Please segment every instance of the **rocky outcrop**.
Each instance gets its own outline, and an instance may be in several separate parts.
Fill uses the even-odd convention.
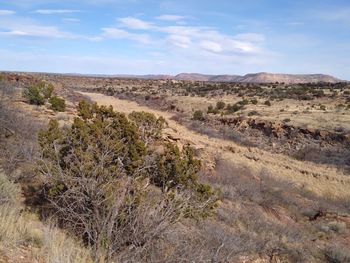
[[[324,130],[312,129],[297,127],[292,126],[282,122],[274,122],[241,117],[237,117],[235,118],[222,118],[218,119],[219,123],[226,125],[231,126],[240,131],[243,131],[249,129],[254,129],[258,130],[262,132],[267,136],[272,136],[276,138],[287,138],[289,139],[301,136],[318,140],[332,141],[343,142],[343,141],[348,142],[350,137],[350,135],[343,134]]]

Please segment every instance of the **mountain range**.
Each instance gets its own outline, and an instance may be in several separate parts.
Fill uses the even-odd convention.
[[[257,83],[268,83],[281,82],[293,84],[296,83],[304,83],[327,82],[334,83],[344,81],[329,75],[321,74],[278,74],[262,72],[260,73],[253,73],[247,74],[243,76],[237,75],[210,75],[195,73],[183,73],[176,75],[114,75],[113,77],[133,78],[144,79],[170,79],[175,80],[198,81],[225,82]]]

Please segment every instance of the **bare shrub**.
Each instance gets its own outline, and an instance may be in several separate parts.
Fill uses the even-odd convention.
[[[14,87],[6,83],[0,83],[1,90],[0,105],[0,144],[4,150],[0,152],[0,156],[4,157],[7,161],[3,163],[3,167],[8,174],[12,174],[13,171],[18,168],[19,164],[24,163],[32,163],[37,155],[37,132],[41,126],[40,122],[34,119],[14,105],[12,100],[10,98],[16,97],[16,91]]]
[[[338,246],[334,245],[327,248],[326,247],[325,254],[326,260],[331,263],[346,263],[350,262],[350,253],[348,247],[347,247],[340,245]]]

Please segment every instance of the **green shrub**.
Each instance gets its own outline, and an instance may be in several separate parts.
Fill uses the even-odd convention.
[[[156,139],[160,139],[163,128],[167,125],[167,123],[163,117],[155,118],[157,117],[153,114],[146,112],[133,112],[128,116],[131,121],[138,127],[142,140],[147,144]]]
[[[268,100],[264,102],[264,105],[269,106],[271,106],[271,102]]]
[[[225,102],[221,101],[218,101],[216,105],[216,109],[220,110],[224,109],[226,105]]]
[[[232,105],[228,104],[226,108],[228,114],[237,112],[238,111],[243,109],[244,107],[244,105],[239,103],[237,103]]]
[[[207,113],[210,114],[210,113],[214,114],[218,114],[219,112],[217,108],[214,108],[211,104],[209,107],[208,105]]]
[[[54,90],[54,86],[50,83],[51,84],[47,84],[43,81],[42,81],[37,84],[29,87],[25,90],[23,94],[26,99],[28,99],[29,103],[35,105],[44,105],[47,99],[50,99]]]
[[[44,105],[45,103],[45,99],[43,95],[42,95],[40,90],[39,87],[35,86],[31,86],[26,90],[24,92],[24,96],[28,99],[30,104],[37,105]]]
[[[47,85],[42,88],[42,93],[45,99],[48,99],[52,97],[52,94],[54,90],[54,87],[51,83]]]
[[[65,100],[62,98],[60,98],[56,96],[52,97],[51,97],[49,101],[51,105],[51,109],[55,110],[53,111],[64,112],[66,108]]]
[[[253,105],[257,105],[258,104],[258,100],[257,99],[253,99],[250,101]]]
[[[91,246],[94,258],[112,262],[111,258],[125,249],[142,249],[161,235],[169,227],[183,218],[200,218],[210,215],[216,204],[216,195],[210,187],[199,182],[198,177],[200,162],[195,158],[193,149],[185,146],[182,151],[175,145],[161,140],[161,130],[164,124],[164,119],[158,118],[151,114],[143,112],[134,112],[127,118],[124,114],[113,111],[112,107],[99,106],[81,102],[78,107],[78,116],[70,127],[60,128],[56,120],[50,121],[48,128],[39,132],[39,142],[43,154],[39,169],[46,177],[45,197],[51,203],[45,208],[58,218],[60,224],[82,238],[87,245]]]
[[[197,120],[202,121],[205,119],[204,116],[203,112],[200,110],[196,110],[193,114],[193,120]]]

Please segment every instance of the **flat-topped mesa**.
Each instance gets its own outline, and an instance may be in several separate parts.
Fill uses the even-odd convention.
[[[341,80],[329,75],[319,74],[278,74],[262,72],[260,73],[253,73],[247,74],[243,76],[235,75],[209,75],[194,73],[182,73],[175,76],[171,79],[179,80],[196,81],[228,82],[254,83],[277,83],[275,82],[292,84],[301,83],[310,83],[325,82],[332,83],[343,82]]]
[[[283,82],[292,84],[297,83],[309,83],[321,82],[325,82],[334,83],[343,81],[341,80],[329,75],[319,74],[276,74],[272,73],[260,72],[262,73],[248,74],[244,76],[239,79],[239,82],[265,83]]]

